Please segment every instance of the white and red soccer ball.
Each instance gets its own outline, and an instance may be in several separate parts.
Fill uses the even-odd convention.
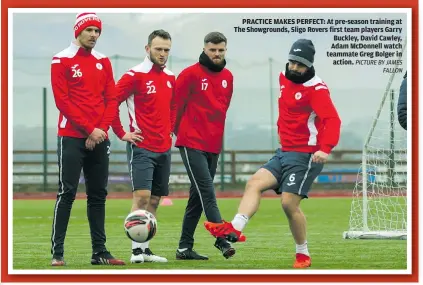
[[[155,236],[157,229],[157,220],[153,214],[145,210],[137,210],[132,212],[125,218],[124,225],[124,229],[127,236],[132,240],[136,242],[141,243],[151,240]]]

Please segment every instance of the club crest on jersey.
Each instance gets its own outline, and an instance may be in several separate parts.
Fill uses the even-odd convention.
[[[227,81],[226,80],[222,80],[222,87],[225,88],[227,87]]]
[[[296,100],[300,100],[302,98],[302,94],[299,92],[297,92],[294,96]]]
[[[98,70],[102,70],[103,67],[101,63],[96,63],[96,67]]]
[[[170,81],[167,81],[167,86],[170,88],[172,88],[172,86]]]

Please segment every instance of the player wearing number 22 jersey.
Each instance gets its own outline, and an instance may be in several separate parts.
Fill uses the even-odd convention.
[[[169,195],[169,182],[171,162],[171,144],[172,146],[170,108],[175,86],[175,76],[166,66],[172,43],[171,35],[165,30],[156,30],[149,34],[146,50],[146,56],[143,61],[126,72],[119,80],[116,85],[119,103],[126,101],[129,115],[129,132],[124,131],[118,114],[112,125],[113,130],[120,139],[127,142],[127,156],[133,197],[130,211],[147,210],[159,220],[156,211],[160,203],[161,197]],[[151,251],[149,241],[142,243],[132,241],[132,253],[130,263],[157,262],[168,262],[167,258],[155,254]]]

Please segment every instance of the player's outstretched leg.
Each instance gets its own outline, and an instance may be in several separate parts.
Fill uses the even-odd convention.
[[[261,168],[251,177],[247,183],[244,194],[239,206],[238,212],[233,219],[232,222],[213,223],[209,222],[204,223],[206,229],[214,236],[224,238],[231,242],[242,242],[246,241],[246,237],[242,233],[249,220],[257,211],[259,207],[261,197],[261,193],[269,189],[277,188],[278,184],[277,180],[272,172],[265,168]]]

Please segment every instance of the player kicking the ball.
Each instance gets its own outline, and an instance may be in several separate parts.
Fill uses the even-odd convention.
[[[306,219],[300,208],[300,203],[303,198],[308,198],[308,193],[314,180],[322,170],[324,164],[327,160],[329,154],[339,141],[341,122],[336,109],[331,100],[329,91],[326,85],[316,74],[313,66],[315,50],[313,44],[310,40],[300,39],[293,44],[289,53],[286,71],[281,73],[279,79],[280,85],[278,129],[278,133],[281,145],[272,159],[260,168],[248,181],[237,213],[231,222],[214,223],[208,222],[204,223],[207,230],[215,237],[225,237],[229,242],[245,241],[246,237],[242,233],[249,220],[257,212],[262,192],[272,189],[281,196],[282,207],[288,219],[291,232],[296,243],[296,258],[293,268],[305,268],[311,266],[311,260],[307,245],[306,230]]]

